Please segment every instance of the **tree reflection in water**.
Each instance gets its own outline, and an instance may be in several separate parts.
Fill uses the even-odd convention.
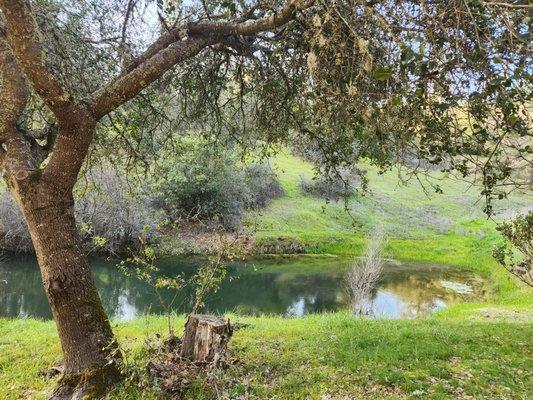
[[[214,313],[235,312],[243,314],[274,314],[292,316],[349,309],[350,299],[346,292],[344,278],[347,270],[348,260],[339,258],[309,258],[301,257],[288,260],[255,260],[255,269],[244,266],[231,266],[229,273],[234,279],[225,281],[218,292],[207,299],[205,310]],[[482,298],[487,295],[487,284],[474,274],[454,268],[419,264],[386,265],[377,287],[371,290],[367,299],[371,314],[376,316],[399,317],[410,317],[428,314],[441,307],[458,302]],[[38,268],[34,259],[18,257],[9,259],[0,265],[0,317],[33,317],[51,319],[51,314],[44,293]],[[131,320],[145,313],[163,313],[159,302],[152,290],[142,282],[134,278],[125,277],[116,267],[116,262],[93,258],[92,265],[94,277],[105,307],[113,318],[121,320]],[[197,262],[189,259],[175,258],[162,261],[161,270],[165,272],[173,271],[192,274]],[[191,306],[189,294],[185,289],[176,301],[174,311],[178,313],[188,312]],[[471,288],[471,294],[464,290],[464,284]],[[163,296],[174,296],[170,291],[163,292]]]

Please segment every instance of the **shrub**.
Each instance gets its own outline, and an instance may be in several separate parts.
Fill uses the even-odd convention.
[[[346,276],[346,281],[351,302],[351,309],[354,314],[359,315],[367,315],[372,313],[372,292],[376,287],[382,275],[383,267],[383,260],[384,236],[382,228],[377,228],[373,233],[368,242],[363,258],[354,260],[351,267]]]
[[[28,229],[21,213],[17,205],[11,196],[9,192],[5,191],[0,194],[0,248],[8,251],[17,252],[31,252],[33,249]]]
[[[97,171],[88,172],[85,186],[77,188],[76,195],[75,211],[81,236],[88,251],[94,251],[112,253],[121,253],[129,247],[137,248],[140,244],[139,238],[149,241],[155,232],[157,222],[160,216],[151,206],[151,200],[146,196],[142,195],[139,189],[130,187],[125,179],[118,174],[112,168],[103,172]],[[8,192],[2,192],[0,196],[0,249],[16,252],[32,252],[33,248],[28,230],[20,211]]]
[[[140,240],[150,242],[156,237],[158,222],[169,217],[173,220],[198,218],[205,219],[219,219],[227,229],[238,226],[243,212],[248,209],[266,206],[270,199],[281,195],[283,191],[275,175],[266,164],[256,164],[245,166],[239,163],[235,153],[230,151],[215,155],[200,140],[187,138],[176,151],[164,155],[162,164],[146,182],[146,188],[128,181],[120,170],[110,167],[90,170],[76,188],[75,212],[80,232],[85,245],[89,251],[121,253],[131,248],[136,249],[142,244]],[[33,248],[26,225],[18,208],[8,193],[4,192],[0,194],[0,248],[16,252],[31,252]]]
[[[216,154],[201,141],[195,138],[186,137],[176,151],[171,155],[167,155],[155,174],[156,178],[153,187],[161,205],[172,220],[183,219],[219,219],[226,228],[235,228],[239,223],[243,212],[247,209],[265,206],[271,198],[279,196],[282,190],[275,176],[266,166],[261,164],[248,167],[243,166],[238,160],[234,152],[228,151]]]
[[[321,175],[312,179],[300,175],[300,189],[303,194],[311,195],[329,200],[337,201],[341,198],[349,197],[354,195],[358,187],[361,186],[361,180],[359,174],[354,170],[350,171],[344,170],[337,175],[333,176]]]
[[[155,235],[158,222],[164,217],[154,207],[151,197],[143,193],[141,188],[137,185],[132,185],[116,170],[112,168],[104,170],[92,170],[87,175],[87,184],[77,190],[77,199],[75,209],[77,220],[79,224],[80,231],[87,242],[92,241],[98,248],[97,250],[112,253],[124,252],[128,248],[136,248],[140,246],[140,238],[144,241],[150,241]]]
[[[251,209],[265,207],[273,199],[282,196],[284,192],[283,188],[279,182],[276,175],[265,162],[260,164],[252,164],[245,169],[246,184],[248,193],[246,197],[245,204],[246,208]]]

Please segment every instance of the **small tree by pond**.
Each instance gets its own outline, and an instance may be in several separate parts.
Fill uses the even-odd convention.
[[[205,306],[205,302],[209,296],[217,292],[227,275],[227,267],[230,262],[245,259],[248,251],[244,234],[228,236],[222,226],[218,225],[214,228],[210,246],[212,253],[206,256],[197,268],[188,275],[184,273],[176,274],[168,273],[164,274],[157,266],[156,250],[140,237],[141,244],[138,249],[132,249],[129,256],[119,262],[118,266],[125,275],[133,277],[145,283],[154,290],[157,298],[165,312],[168,324],[168,333],[170,337],[174,337],[174,328],[172,322],[175,303],[178,297],[184,290],[188,290],[189,295],[186,300],[189,307],[186,314],[196,314]],[[162,291],[170,291],[174,294],[166,301]]]
[[[383,269],[384,232],[382,228],[376,228],[370,237],[364,255],[361,259],[355,258],[350,269],[347,274],[346,279],[350,301],[351,311],[356,315],[369,315],[372,311],[372,293],[375,289],[382,275]]]

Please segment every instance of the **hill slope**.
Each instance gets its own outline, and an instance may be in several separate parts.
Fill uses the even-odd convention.
[[[380,174],[375,168],[367,167],[370,193],[354,195],[348,202],[349,214],[345,209],[345,201],[326,203],[325,199],[303,194],[300,188],[301,177],[311,178],[314,174],[313,166],[306,161],[282,151],[272,162],[272,166],[285,190],[285,195],[273,201],[266,210],[248,215],[247,223],[252,226],[257,243],[268,244],[278,241],[302,243],[308,253],[359,254],[363,251],[366,238],[375,226],[379,224],[385,228],[388,238],[387,252],[391,257],[405,261],[422,261],[454,265],[474,270],[486,276],[490,275],[495,283],[495,290],[501,295],[512,292],[516,289],[515,282],[496,264],[491,255],[493,245],[502,239],[494,228],[496,224],[482,213],[483,201],[480,197],[480,188],[452,178],[440,172],[431,173],[435,181],[444,190],[443,194],[432,193],[426,194],[416,178],[400,185],[396,170]],[[496,219],[506,218],[531,208],[530,193],[514,193],[512,197],[495,203]]]

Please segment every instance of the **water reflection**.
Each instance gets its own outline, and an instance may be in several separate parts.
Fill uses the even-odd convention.
[[[232,312],[255,315],[260,314],[279,314],[289,316],[300,316],[305,314],[332,311],[349,308],[349,300],[344,281],[348,261],[340,259],[301,258],[282,262],[278,260],[259,260],[254,262],[255,268],[240,266],[231,266],[229,275],[233,278],[224,282],[219,291],[206,300],[206,311],[217,313]],[[487,285],[474,274],[452,268],[418,264],[420,265],[389,265],[385,267],[382,279],[367,301],[372,315],[399,318],[413,317],[427,314],[451,304],[480,298],[486,295]],[[49,319],[51,315],[35,260],[26,258],[16,258],[5,261],[0,267],[0,317],[35,317]],[[114,319],[131,320],[145,313],[163,313],[163,309],[152,289],[136,279],[122,275],[115,267],[115,263],[95,258],[91,263],[96,283],[107,311]],[[198,262],[194,260],[172,259],[161,262],[160,268],[167,273],[172,270],[191,275]],[[175,312],[188,312],[191,307],[190,293],[184,290],[174,303]],[[173,297],[173,292],[162,292],[164,298],[168,301]]]

